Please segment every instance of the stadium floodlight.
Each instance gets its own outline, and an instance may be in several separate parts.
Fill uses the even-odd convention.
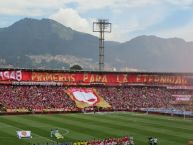
[[[98,19],[98,21],[97,22],[93,22],[93,32],[99,32],[99,71],[105,70],[104,69],[104,33],[106,32],[111,33],[111,29],[112,25],[107,19]]]

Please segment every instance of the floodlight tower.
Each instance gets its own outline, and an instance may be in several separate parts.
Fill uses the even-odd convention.
[[[93,22],[93,32],[99,32],[99,71],[103,71],[104,69],[104,33],[106,32],[111,33],[111,25],[113,24],[109,23],[110,22],[106,19],[98,19],[98,21],[97,22]]]

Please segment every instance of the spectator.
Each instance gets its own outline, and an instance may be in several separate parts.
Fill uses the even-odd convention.
[[[51,109],[54,110],[60,109],[64,111],[75,111],[79,110],[71,99],[66,93],[65,91],[69,87],[59,86],[38,86],[36,85],[26,86],[0,85],[0,102],[1,106],[0,109],[4,108],[4,110],[8,109],[15,110],[27,110],[33,112],[47,110]],[[176,99],[171,95],[175,93],[180,94],[180,90],[170,90],[164,87],[144,86],[111,86],[101,87],[99,86],[95,88],[100,96],[101,96],[112,106],[111,110],[120,111],[137,111],[142,109],[140,108],[167,108],[172,106],[172,102]],[[191,90],[187,91],[181,90],[182,94],[193,93]]]
[[[193,140],[189,140],[187,145],[193,145]]]

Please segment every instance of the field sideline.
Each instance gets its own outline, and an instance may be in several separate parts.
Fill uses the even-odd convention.
[[[58,128],[60,132],[64,135],[64,140],[66,141],[85,140],[102,138],[109,137],[118,137],[127,135],[134,137],[135,145],[147,145],[147,139],[149,136],[153,136],[157,137],[159,142],[158,145],[186,145],[188,139],[193,139],[193,120],[191,119],[183,120],[183,118],[173,118],[165,116],[149,115],[144,114],[132,113],[118,112],[120,113],[79,114],[65,114],[43,115],[30,115],[8,116],[0,116],[0,145],[26,145],[29,143],[42,143],[51,142],[50,133],[50,128]],[[31,139],[25,139],[19,140],[16,136],[16,130],[31,130],[33,138]]]

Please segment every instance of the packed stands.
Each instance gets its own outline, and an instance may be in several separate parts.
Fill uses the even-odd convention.
[[[151,73],[107,72],[91,72],[77,71],[73,72],[67,71],[62,71],[34,70],[0,69],[0,112],[45,112],[54,111],[58,112],[65,111],[81,111],[72,96],[67,93],[70,88],[74,89],[83,88],[93,88],[101,98],[99,100],[104,99],[103,104],[106,100],[108,108],[105,110],[116,111],[136,111],[143,110],[147,108],[150,108],[154,110],[163,108],[167,109],[176,108],[180,111],[182,107],[185,111],[193,110],[192,103],[193,105],[193,74],[169,73]],[[89,103],[89,99],[88,101],[83,103]],[[77,100],[81,103],[82,100]],[[92,102],[93,98],[90,98]]]
[[[80,111],[70,97],[66,94],[65,90],[70,87],[58,86],[32,86],[4,85],[0,85],[0,105],[1,110],[6,110],[9,112],[13,111],[14,112],[26,112],[30,111],[34,112],[51,111]],[[129,86],[109,86],[103,87],[98,86],[94,87],[97,91],[99,95],[103,97],[111,106],[110,110],[119,111],[138,111],[143,109],[141,108],[172,108],[172,103],[176,99],[171,95],[177,91],[169,90],[165,87]],[[180,91],[184,94],[184,90]],[[181,92],[178,90],[178,95]],[[187,92],[190,94],[193,92]]]
[[[157,87],[144,87],[138,86],[136,87],[114,87],[100,88],[97,90],[101,93],[100,94],[104,96],[107,101],[111,104],[114,110],[138,110],[141,108],[158,108],[167,107],[172,98],[171,94],[165,88]]]
[[[42,143],[40,144],[51,145],[134,145],[134,141],[133,137],[123,136],[124,137],[114,138],[109,138],[101,139],[85,140],[81,141],[69,142],[58,143],[57,141],[57,143],[51,142]],[[32,145],[40,145],[39,143],[37,144],[29,144]]]
[[[123,145],[134,145],[134,142],[133,137],[123,136],[125,137],[115,138],[106,138],[103,140],[91,140],[87,141],[84,145],[98,145],[102,144],[107,145],[114,145],[118,144]],[[78,143],[77,144],[75,143],[72,145],[77,145]]]
[[[10,111],[13,110],[21,111],[25,112],[26,108],[28,112],[28,110],[39,111],[43,111],[47,109],[61,109],[65,111],[71,111],[76,108],[74,102],[70,100],[70,98],[66,95],[64,91],[64,87],[58,86],[20,86],[4,85],[0,85],[0,104]]]

